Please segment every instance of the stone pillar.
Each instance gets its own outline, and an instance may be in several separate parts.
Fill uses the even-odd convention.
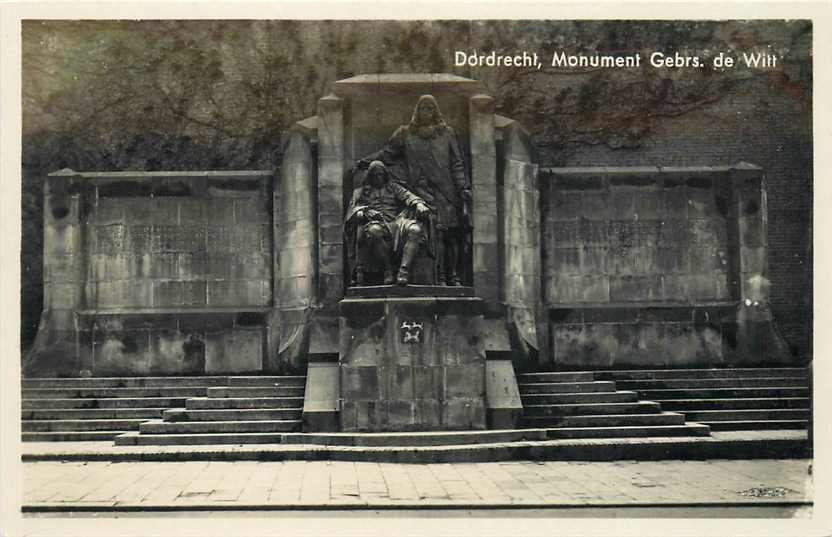
[[[334,432],[339,430],[339,424],[338,417],[340,401],[339,380],[339,362],[322,362],[310,362],[308,366],[302,416],[304,432]]]
[[[44,197],[44,248],[43,255],[44,283],[43,312],[39,329],[30,359],[24,366],[24,374],[43,376],[74,375],[92,368],[92,364],[81,363],[77,342],[76,312],[83,308],[85,271],[83,229],[83,195],[74,187],[73,179],[77,174],[72,170],[66,169],[49,175],[45,182]]]
[[[479,94],[471,97],[469,101],[471,172],[473,201],[472,205],[473,235],[473,282],[476,295],[488,302],[496,302],[500,300],[500,259],[498,229],[498,217],[497,170],[494,119],[494,99],[487,95]]]
[[[310,320],[308,356],[309,360],[331,360],[337,358],[338,348],[338,316],[337,305],[344,293],[344,261],[343,238],[344,202],[343,187],[344,165],[344,101],[340,98],[331,94],[318,100],[317,131],[318,144],[317,167],[317,235],[318,245],[317,272],[318,276],[315,303],[316,309]]]
[[[734,365],[767,363],[772,364],[784,364],[792,361],[787,344],[775,330],[769,304],[770,281],[768,277],[768,265],[767,204],[763,170],[747,163],[741,163],[732,169],[733,198],[735,207],[739,260],[739,275],[738,279],[739,301],[735,336],[728,341],[727,360]]]
[[[331,94],[318,100],[318,237],[320,251],[318,261],[318,300],[325,305],[335,305],[343,296],[343,231],[344,205],[343,186],[344,164],[344,133],[343,100]]]
[[[316,294],[317,243],[315,213],[315,164],[312,154],[311,131],[310,126],[300,122],[291,131],[286,145],[280,177],[276,222],[275,249],[277,253],[276,282],[276,306],[280,321],[279,362],[294,367],[302,366],[308,341],[308,321]]]
[[[280,217],[279,213],[280,201],[280,173],[274,173],[272,177],[271,234],[271,252],[272,256],[271,277],[271,296],[270,311],[265,315],[266,335],[266,355],[264,359],[264,370],[268,372],[278,371],[280,367],[280,349],[281,317],[278,308],[280,302],[278,285],[280,245],[278,241],[280,234]]]
[[[740,300],[747,305],[768,302],[767,255],[768,246],[766,197],[761,169],[747,165],[733,171],[734,199],[736,204],[739,250],[739,284]]]
[[[501,256],[504,260],[503,281],[503,298],[509,309],[509,321],[515,334],[519,350],[529,358],[536,354],[545,355],[545,329],[546,325],[542,315],[541,292],[540,224],[538,168],[532,161],[531,144],[528,135],[516,121],[510,121],[502,128],[504,159],[502,174],[503,213],[502,218],[504,233]]]
[[[489,429],[512,429],[517,427],[522,416],[522,403],[513,367],[512,361],[503,359],[488,359],[486,364],[487,422]]]

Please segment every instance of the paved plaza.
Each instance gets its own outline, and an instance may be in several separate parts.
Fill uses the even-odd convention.
[[[717,505],[808,504],[813,498],[809,459],[789,460],[628,461],[607,462],[529,461],[433,464],[402,464],[340,461],[226,462],[202,461],[174,462],[34,462],[24,464],[24,511],[125,510],[328,509],[405,508],[543,508],[547,507]]]

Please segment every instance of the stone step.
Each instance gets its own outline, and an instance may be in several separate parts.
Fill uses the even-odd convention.
[[[625,414],[647,414],[652,413],[657,414],[661,412],[661,408],[656,402],[637,401],[639,402],[619,403],[562,404],[548,405],[524,405],[524,416],[528,417],[537,416],[557,416]]]
[[[734,388],[670,389],[638,390],[638,395],[643,399],[655,400],[660,399],[664,400],[679,399],[692,399],[696,398],[707,399],[732,398],[766,398],[789,397],[809,397],[809,389],[798,387],[785,387],[751,388]]]
[[[265,409],[286,408],[299,408],[303,406],[303,397],[265,397],[261,398],[188,398],[185,404],[187,409],[254,409],[261,408]]]
[[[281,409],[233,409],[211,410],[170,409],[163,412],[163,420],[170,422],[205,421],[244,421],[267,420],[285,420],[300,419],[302,412],[302,408],[285,408]]]
[[[138,432],[130,432],[117,435],[114,440],[116,446],[137,445],[193,445],[246,444],[273,444],[280,443],[283,433],[219,433],[197,434],[161,434],[143,435]],[[299,428],[301,422],[297,422]]]
[[[72,442],[101,441],[111,442],[117,437],[126,433],[123,431],[73,431],[69,432],[26,432],[22,433],[22,442],[59,442],[63,441]]]
[[[267,420],[245,421],[202,421],[180,422],[169,422],[160,420],[144,421],[138,429],[142,434],[194,434],[217,433],[266,433],[299,431],[301,421],[296,420]]]
[[[733,421],[787,420],[808,420],[811,412],[807,409],[757,409],[735,410],[720,410],[686,411],[684,414],[686,420],[696,422]]]
[[[689,424],[673,426],[644,426],[622,427],[557,428],[547,430],[548,439],[607,438],[650,437],[704,436],[710,436],[710,431],[707,426],[700,424]]]
[[[522,420],[523,425],[535,428],[550,427],[564,427],[571,428],[580,427],[652,426],[663,425],[685,425],[685,415],[677,413],[664,412],[659,414],[631,414],[609,415],[565,416],[525,416]]]
[[[553,383],[528,383],[518,384],[518,388],[521,394],[548,393],[578,393],[601,392],[614,392],[616,389],[616,383],[609,381],[598,381],[596,382]]]
[[[704,425],[708,425],[714,431],[742,431],[753,430],[806,429],[809,425],[809,421],[805,420],[740,420],[736,421],[726,421],[698,422]]]
[[[463,445],[508,442],[531,441],[546,440],[546,431],[542,429],[518,429],[514,430],[402,432],[364,433],[310,433],[284,434],[282,440],[282,444],[303,444],[366,447],[381,447],[404,446],[413,447]]]
[[[504,441],[528,441],[553,439],[657,437],[696,436],[709,436],[709,427],[699,424],[690,425],[570,428],[553,428],[542,430],[492,431],[433,433],[369,433],[360,434],[338,433],[303,434],[256,432],[226,432],[169,434],[162,433],[150,434],[131,432],[118,436],[115,440],[115,445],[192,445],[281,443],[286,444],[342,445],[361,447],[426,446],[477,444]],[[501,437],[510,438],[506,440],[496,440]],[[300,428],[299,420],[294,426]]]
[[[80,420],[22,420],[22,432],[69,432],[92,431],[114,431],[119,430],[123,431],[138,430],[140,424],[147,420],[144,419],[84,419]]]
[[[288,386],[284,387],[257,387],[247,388],[243,387],[239,388],[220,387],[208,388],[206,393],[200,394],[212,398],[247,398],[270,397],[294,397],[303,396],[304,392],[304,386]]]
[[[22,388],[68,388],[72,389],[89,388],[120,388],[143,387],[203,387],[228,385],[228,376],[187,376],[185,377],[97,377],[75,378],[25,378],[21,380]]]
[[[287,386],[294,386],[305,387],[306,381],[306,376],[233,376],[228,378],[228,382],[226,386],[235,388],[242,387],[264,387]]]
[[[79,398],[135,398],[158,397],[190,397],[206,395],[206,391],[214,388],[196,387],[141,387],[137,388],[81,388],[77,389],[65,388],[27,388],[22,390],[22,399],[56,399]]]
[[[163,408],[131,408],[127,409],[50,409],[22,410],[22,420],[73,420],[96,419],[152,419],[161,418],[162,414]]]
[[[394,447],[372,447],[297,445],[265,444],[248,446],[244,449],[231,445],[192,449],[175,446],[152,449],[135,449],[128,445],[140,434],[132,432],[115,441],[122,446],[101,445],[107,449],[99,449],[95,443],[76,449],[43,449],[33,446],[23,452],[22,462],[61,461],[159,462],[164,461],[252,461],[321,460],[407,464],[494,462],[517,460],[538,461],[613,461],[740,459],[790,459],[811,457],[806,431],[796,430],[778,431],[726,432],[719,436],[696,436],[593,439],[581,439],[538,442],[511,442],[468,445],[425,447],[398,446]],[[145,435],[144,439],[157,440],[160,435]],[[175,437],[183,435],[164,435]]]
[[[719,378],[786,377],[807,377],[809,371],[805,368],[712,368],[708,369],[660,369],[638,370],[619,370],[597,371],[593,374],[596,380],[631,380],[676,379]]]
[[[547,405],[577,403],[619,403],[634,402],[638,401],[638,396],[637,392],[621,391],[615,392],[581,393],[551,394],[532,394],[526,395],[521,393],[521,399],[524,406],[529,405]]]
[[[633,380],[623,380],[615,381],[615,385],[620,389],[638,390],[661,389],[713,388],[740,388],[763,387],[808,387],[808,380],[804,377],[790,377],[772,378],[761,377],[757,378],[725,378],[691,379]]]
[[[22,399],[22,406],[23,410],[32,409],[102,409],[125,408],[167,408],[184,407],[187,397],[150,397],[146,398],[95,398],[83,399],[79,398],[63,399]]]
[[[759,398],[701,399],[680,399],[668,400],[656,398],[654,402],[660,403],[663,409],[673,411],[716,410],[743,409],[776,409],[780,408],[801,409],[810,407],[810,399],[803,397],[790,397],[786,398]]]
[[[538,373],[525,373],[517,375],[518,383],[539,383],[543,382],[552,383],[581,382],[590,382],[597,380],[592,372],[540,372]]]

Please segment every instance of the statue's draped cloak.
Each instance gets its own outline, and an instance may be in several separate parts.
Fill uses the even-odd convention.
[[[396,130],[377,157],[388,165],[394,165],[403,160],[406,177],[402,178],[410,190],[425,200],[436,212],[437,225],[455,227],[461,225],[459,216],[463,209],[463,201],[459,194],[460,189],[467,188],[464,160],[453,129],[447,126],[438,126],[434,128],[431,137],[422,138],[411,125],[403,125]]]
[[[354,189],[352,198],[345,217],[345,224],[348,247],[348,255],[351,267],[355,266],[357,252],[358,228],[359,224],[355,217],[358,212],[367,209],[375,209],[383,215],[383,222],[389,233],[395,255],[400,257],[408,227],[418,222],[415,215],[415,206],[419,203],[426,203],[423,199],[408,190],[390,178],[381,188],[373,188],[369,183],[365,182]]]

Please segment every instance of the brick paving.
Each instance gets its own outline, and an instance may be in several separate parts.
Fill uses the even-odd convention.
[[[560,506],[729,503],[750,504],[765,502],[807,502],[812,500],[812,484],[808,471],[810,459],[784,460],[630,461],[602,462],[530,461],[430,464],[406,464],[340,461],[284,461],[92,462],[33,462],[23,464],[24,507],[105,508],[241,508],[256,506],[342,507],[393,506],[421,507],[466,506],[480,507],[515,506]]]

